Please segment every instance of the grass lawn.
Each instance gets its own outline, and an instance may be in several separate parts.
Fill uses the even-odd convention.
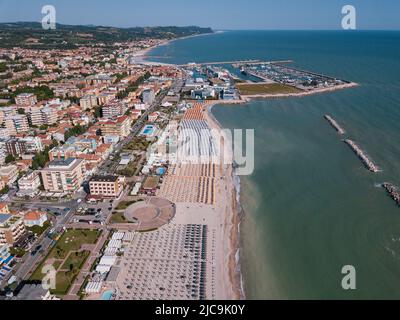
[[[132,201],[124,201],[119,204],[116,208],[116,210],[123,210],[127,209],[130,205],[135,204],[135,203],[143,201],[144,200],[136,200]]]
[[[301,90],[294,87],[282,84],[277,83],[267,84],[251,84],[245,83],[247,84],[237,84],[237,88],[239,89],[241,95],[251,95],[274,94],[283,94],[298,93],[302,92]]]
[[[72,270],[78,270],[82,267],[85,260],[89,257],[90,253],[90,251],[82,251],[80,252],[70,252],[69,256],[68,257],[65,261],[61,268],[61,270],[71,271]]]
[[[30,280],[41,280],[45,276],[42,273],[43,266],[48,262],[46,261],[55,259],[53,265],[57,270],[61,265],[61,270],[57,272],[56,279],[56,289],[51,291],[52,294],[63,295],[67,293],[69,288],[72,284],[79,273],[85,261],[90,255],[90,251],[86,251],[78,252],[83,244],[95,244],[102,232],[98,230],[80,230],[70,229],[64,233],[50,252],[34,272],[30,278]]]
[[[126,219],[123,213],[119,212],[115,212],[117,213],[113,213],[112,218],[111,216],[110,222],[114,224],[117,224],[132,223]]]
[[[78,251],[82,244],[92,244],[96,243],[98,238],[100,235],[99,231],[95,230],[77,230],[71,229],[63,234],[53,249],[50,254],[49,258],[63,259],[67,256],[70,251]]]

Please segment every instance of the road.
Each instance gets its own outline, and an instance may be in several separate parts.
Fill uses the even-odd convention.
[[[169,90],[163,90],[155,99],[151,106],[147,109],[131,128],[131,133],[124,140],[117,144],[114,150],[113,154],[116,155],[120,153],[139,133],[142,128],[145,124],[148,118],[148,116],[159,108],[163,100],[167,95]],[[105,175],[110,174],[114,174],[118,165],[118,157],[113,156],[115,158],[106,160],[99,169],[99,173]],[[183,86],[183,81],[184,80],[180,79],[175,81],[172,85],[170,90],[176,92],[180,92]]]
[[[82,225],[82,227],[90,228],[95,227],[98,229],[106,229],[106,226],[95,225],[89,226],[85,224],[77,224],[73,223],[73,218],[77,211],[78,207],[82,206],[82,203],[78,203],[78,199],[84,200],[84,194],[72,200],[64,202],[43,202],[39,200],[32,199],[30,203],[14,197],[7,199],[6,203],[14,204],[18,203],[27,209],[36,209],[51,212],[57,211],[59,212],[66,208],[70,209],[67,213],[56,217],[55,223],[52,227],[54,234],[60,234],[63,228],[67,226],[76,226]],[[28,251],[11,273],[4,280],[0,288],[3,290],[8,280],[12,276],[16,277],[18,282],[27,279],[34,270],[35,270],[55,242],[48,237],[49,231],[48,230],[35,241],[34,247],[41,246],[41,253],[39,252],[33,256]],[[166,96],[169,90],[163,90],[156,98],[152,104],[135,123],[132,127],[130,135],[118,144],[114,150],[114,154],[119,154],[124,147],[130,143],[137,136],[147,120],[149,115],[155,111],[160,107],[163,100]],[[99,174],[114,174],[115,170],[118,165],[118,159],[114,158],[105,161],[99,169]],[[183,79],[178,79],[173,84],[170,89],[176,93],[180,92],[183,86]],[[108,216],[112,213],[102,208],[103,218]],[[109,204],[105,206],[114,207]]]

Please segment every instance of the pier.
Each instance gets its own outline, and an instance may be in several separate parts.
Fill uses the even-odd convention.
[[[382,186],[387,192],[391,198],[395,201],[398,206],[400,206],[400,192],[399,192],[397,187],[395,185],[386,182],[382,184]]]
[[[330,116],[329,115],[325,115],[324,117],[338,133],[342,135],[345,134],[345,130],[337,123],[335,119],[334,119]]]
[[[371,172],[375,173],[379,172],[379,167],[374,164],[355,142],[349,139],[344,140],[344,141],[356,154],[363,163]]]

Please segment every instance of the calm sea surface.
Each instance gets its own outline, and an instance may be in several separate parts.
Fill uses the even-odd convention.
[[[300,98],[253,101],[244,105],[231,105],[215,106],[213,113],[223,126],[229,128],[254,128],[256,133],[256,168],[253,176],[241,177],[242,187],[241,199],[245,213],[242,229],[242,268],[247,299],[317,299],[400,298],[400,210],[378,185],[387,180],[400,186],[400,32],[268,31],[233,31],[213,35],[196,37],[174,42],[151,51],[152,60],[171,63],[222,61],[243,59],[294,60],[294,66],[360,83],[360,87],[337,92]],[[370,173],[323,118],[328,112],[347,130],[347,136],[355,140],[384,171],[378,175]],[[353,265],[357,271],[357,290],[350,292],[341,289],[341,268],[346,265]]]

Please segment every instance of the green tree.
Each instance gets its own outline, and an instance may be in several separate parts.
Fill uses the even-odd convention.
[[[5,161],[6,164],[14,162],[16,160],[14,156],[10,154],[6,156]]]

